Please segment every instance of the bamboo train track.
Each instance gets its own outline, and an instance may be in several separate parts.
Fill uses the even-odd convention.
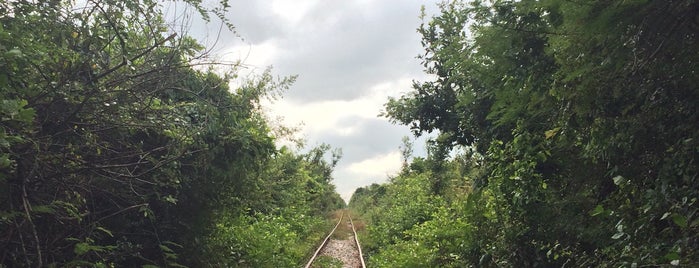
[[[365,264],[354,224],[348,211],[343,209],[339,221],[332,230],[326,237],[314,253],[304,268],[318,268],[322,267],[320,264],[316,263],[320,256],[326,256],[343,262],[342,267],[360,268],[366,268]]]

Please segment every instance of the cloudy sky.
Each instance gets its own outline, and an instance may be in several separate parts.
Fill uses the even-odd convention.
[[[411,136],[408,127],[389,123],[387,119],[378,117],[388,96],[397,97],[410,89],[413,80],[425,80],[420,63],[415,57],[421,53],[420,37],[416,30],[420,24],[420,9],[424,4],[428,16],[436,12],[436,0],[427,1],[409,0],[233,0],[227,16],[236,27],[237,35],[227,31],[219,32],[220,23],[213,21],[207,25],[193,22],[189,34],[203,41],[225,60],[243,60],[248,72],[259,72],[272,65],[274,74],[280,76],[298,75],[297,80],[281,99],[263,104],[270,118],[283,118],[284,125],[300,127],[299,137],[305,138],[308,147],[326,143],[343,151],[343,157],[333,173],[338,192],[347,201],[356,188],[383,181],[397,172],[401,164],[399,149],[402,136]],[[415,155],[424,155],[423,139],[415,141]]]

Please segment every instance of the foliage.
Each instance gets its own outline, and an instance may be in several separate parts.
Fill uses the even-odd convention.
[[[460,256],[452,254],[458,250],[467,248],[472,231],[470,225],[462,214],[464,191],[469,191],[470,187],[467,183],[466,174],[461,171],[472,171],[463,167],[471,166],[471,162],[466,163],[459,159],[439,164],[434,162],[443,162],[432,158],[425,159],[416,157],[409,167],[405,167],[401,174],[391,179],[390,183],[382,185],[376,184],[357,189],[350,200],[350,207],[368,223],[367,232],[360,233],[363,249],[368,258],[368,265],[374,267],[462,267],[465,263]],[[434,169],[440,166],[440,170],[449,170],[439,175],[445,178],[450,189],[448,193],[438,195],[433,192],[431,177],[435,177]]]
[[[200,245],[206,254],[198,254],[207,257],[196,261],[196,266],[227,267],[289,267],[302,265],[332,224],[324,219],[329,212],[344,207],[344,202],[326,177],[316,176],[312,170],[328,168],[328,164],[322,157],[328,147],[322,146],[306,154],[295,155],[285,147],[281,148],[265,166],[261,168],[260,184],[245,197],[238,197],[245,203],[241,210],[234,210],[239,207],[227,206],[225,210],[221,210],[210,233],[205,235],[206,240]],[[306,162],[310,155],[315,157],[319,153],[318,162]]]
[[[344,205],[331,184],[330,174],[340,155],[325,161],[328,146],[312,149],[312,153],[303,154],[275,148],[275,140],[258,106],[261,99],[287,87],[295,78],[274,79],[269,70],[231,90],[227,82],[236,76],[236,69],[202,68],[203,47],[190,37],[168,31],[158,1],[5,1],[0,4],[0,177],[0,266],[16,267],[71,266],[123,267],[242,265],[253,263],[264,265],[299,263],[315,238],[315,229],[327,211]],[[221,18],[228,6],[225,0],[211,10],[198,1],[184,1],[206,18],[213,14]],[[252,244],[240,238],[257,239]]]
[[[331,268],[335,268],[342,267],[344,263],[340,260],[329,256],[323,255],[324,256],[319,256],[315,259],[314,263],[315,267]]]
[[[440,4],[441,13],[420,27],[425,53],[421,56],[426,72],[434,77],[432,81],[415,82],[413,91],[387,103],[385,115],[395,122],[408,125],[418,134],[439,130],[431,160],[414,159],[409,172],[401,172],[401,179],[357,191],[350,205],[365,213],[395,217],[395,207],[379,189],[393,189],[392,196],[411,193],[410,187],[398,182],[412,179],[436,182],[444,187],[432,187],[428,198],[445,200],[446,210],[432,210],[420,201],[407,200],[402,206],[419,206],[418,211],[429,211],[427,221],[406,226],[380,227],[384,219],[368,217],[376,230],[368,235],[382,237],[386,231],[403,234],[402,239],[377,239],[369,258],[381,266],[402,265],[429,266],[513,266],[532,267],[565,266],[617,266],[697,265],[697,181],[699,153],[697,90],[696,14],[699,7],[695,1],[453,1]],[[453,235],[459,246],[437,244],[434,236],[417,235],[450,233],[451,227],[460,231]],[[449,156],[448,151],[463,146],[468,153]],[[444,212],[453,224],[439,222]],[[463,166],[458,159],[469,159],[474,164]],[[430,231],[431,226],[445,226],[437,231]]]
[[[208,243],[217,247],[224,251],[222,258],[219,262],[209,261],[213,266],[238,267],[291,267],[300,265],[299,260],[304,260],[308,251],[312,250],[315,245],[304,239],[315,229],[322,229],[324,221],[316,217],[306,217],[295,210],[283,213],[287,215],[259,215],[249,216],[245,215],[234,217],[217,226],[217,231],[210,236]],[[304,243],[303,247],[298,244]]]

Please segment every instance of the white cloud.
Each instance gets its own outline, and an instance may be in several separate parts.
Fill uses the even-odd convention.
[[[401,167],[401,156],[398,151],[394,151],[387,154],[376,155],[376,156],[358,162],[352,163],[347,166],[347,170],[362,177],[373,178],[384,178],[399,171]]]
[[[271,10],[277,15],[290,22],[294,24],[298,23],[302,18],[306,16],[309,11],[318,3],[318,0],[296,0],[292,1],[284,0],[277,0],[272,2]]]
[[[306,133],[310,136],[316,136],[321,132],[334,133],[343,136],[351,135],[356,133],[360,122],[354,119],[376,119],[383,107],[383,105],[387,100],[387,96],[396,96],[410,88],[411,82],[410,78],[405,77],[392,81],[386,81],[371,87],[369,95],[361,96],[360,98],[349,100],[327,100],[305,103],[301,103],[291,100],[282,99],[275,102],[266,102],[262,105],[267,108],[267,112],[274,118],[280,117],[284,118],[285,123],[293,126],[303,124],[304,126],[302,131]]]
[[[337,187],[338,191],[343,199],[348,202],[356,188],[366,186],[372,183],[383,183],[389,177],[398,173],[401,167],[401,154],[397,151],[393,151],[388,153],[376,155],[370,158],[338,167],[334,173],[336,178],[333,182]]]
[[[253,45],[247,44],[240,44],[226,48],[222,54],[224,61],[229,62],[240,60],[247,66],[253,66],[259,68],[263,68],[273,64],[274,60],[282,51],[276,39],[269,39],[261,43]]]

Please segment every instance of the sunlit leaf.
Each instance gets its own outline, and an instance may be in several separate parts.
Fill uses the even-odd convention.
[[[620,185],[624,184],[627,180],[622,176],[615,176],[613,179],[614,184],[616,185]]]
[[[605,212],[605,211],[602,205],[597,205],[593,210],[588,213],[592,216],[596,216],[601,214]]]
[[[549,130],[545,131],[545,138],[548,139],[552,138],[559,132],[561,128],[560,127],[556,127],[556,128]]]

